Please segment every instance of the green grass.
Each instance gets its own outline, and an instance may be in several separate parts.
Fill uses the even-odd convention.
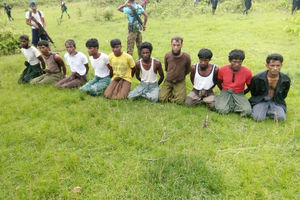
[[[220,4],[220,12],[215,15],[197,13],[197,8],[189,8],[196,14],[187,17],[183,10],[180,17],[166,16],[162,19],[155,15],[150,15],[147,30],[143,35],[145,41],[149,41],[154,45],[153,56],[163,61],[164,54],[170,50],[170,38],[178,34],[184,38],[183,50],[191,55],[193,63],[197,62],[197,53],[201,47],[210,48],[214,54],[212,62],[220,66],[227,64],[227,56],[230,50],[241,47],[246,53],[244,64],[252,70],[254,74],[263,70],[266,56],[272,52],[282,53],[285,59],[282,71],[289,74],[292,80],[292,87],[286,100],[288,105],[287,122],[277,123],[269,119],[259,124],[248,118],[240,118],[238,114],[220,115],[202,106],[192,108],[171,104],[151,103],[145,100],[129,101],[108,100],[102,97],[92,97],[81,93],[77,90],[63,90],[48,86],[17,85],[17,80],[23,69],[24,55],[0,56],[0,74],[1,78],[0,97],[0,199],[299,199],[299,141],[300,123],[299,112],[300,88],[299,84],[300,70],[300,38],[283,30],[288,21],[288,12],[270,10],[264,11],[257,7],[249,16],[223,13]],[[68,4],[71,20],[65,18],[59,25],[60,7],[41,7],[46,16],[47,28],[57,47],[52,50],[64,54],[64,40],[71,38],[77,42],[77,49],[87,54],[84,42],[91,37],[99,38],[101,52],[110,53],[109,41],[114,38],[121,38],[125,51],[127,31],[126,17],[116,11],[112,21],[105,21],[101,14],[103,8],[92,8],[85,2]],[[29,27],[25,25],[25,9],[13,8],[14,21],[6,24],[21,34],[31,34]],[[201,127],[207,114],[209,118],[209,128]],[[81,187],[81,194],[72,193],[72,189],[77,186]],[[186,87],[190,90],[192,86],[188,79]],[[5,22],[6,16],[1,12],[1,20]],[[134,79],[132,90],[139,82]],[[90,80],[93,76],[92,69],[88,76]],[[100,18],[93,17],[96,12],[100,14]],[[79,8],[83,16],[78,16]],[[154,8],[149,4],[149,11]],[[135,50],[134,58],[138,58]]]

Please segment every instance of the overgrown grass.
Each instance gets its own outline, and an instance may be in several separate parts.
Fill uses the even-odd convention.
[[[80,94],[78,90],[60,90],[50,86],[17,85],[18,78],[24,68],[23,63],[25,59],[21,54],[0,57],[0,74],[1,78],[0,101],[0,199],[299,199],[299,144],[300,120],[299,116],[300,38],[284,31],[288,16],[286,11],[270,12],[257,8],[248,16],[237,14],[227,14],[221,10],[214,16],[198,13],[197,8],[189,7],[196,12],[190,16],[181,11],[178,16],[150,17],[146,32],[143,33],[144,40],[152,43],[154,47],[153,56],[163,61],[164,54],[170,50],[170,38],[178,34],[184,38],[183,50],[191,55],[193,63],[197,62],[197,53],[200,48],[210,48],[214,54],[212,62],[220,66],[228,63],[227,58],[228,52],[234,48],[244,49],[246,53],[245,65],[255,73],[265,70],[265,57],[270,53],[277,52],[283,54],[285,59],[282,71],[289,74],[292,80],[292,86],[287,101],[288,106],[287,121],[279,124],[269,120],[259,123],[235,114],[224,116],[217,114],[202,106],[192,108],[172,104],[150,103],[145,100],[131,101],[116,101]],[[112,21],[107,21],[103,18],[95,20],[95,8],[101,13],[101,8],[92,7],[86,2],[69,4],[70,21],[66,16],[60,24],[57,20],[60,16],[60,7],[39,7],[45,12],[48,32],[56,43],[54,51],[65,54],[64,41],[72,37],[77,43],[77,49],[86,54],[85,41],[93,36],[99,39],[101,52],[110,53],[109,41],[114,38],[120,38],[126,51],[127,24],[126,17],[114,9]],[[24,9],[15,8],[13,15],[16,21],[9,23],[9,27],[30,36],[30,28],[25,24]],[[209,119],[208,128],[203,128],[203,121],[208,114]],[[72,189],[77,186],[81,187],[81,193],[73,193]],[[187,86],[189,90],[193,87],[187,78]],[[137,86],[138,82],[135,78],[131,88]],[[149,4],[148,10],[153,9],[154,4]],[[92,71],[87,77],[93,78]],[[1,19],[7,18],[1,13]]]

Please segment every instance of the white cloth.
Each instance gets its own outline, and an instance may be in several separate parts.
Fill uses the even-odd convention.
[[[97,76],[101,78],[103,78],[109,75],[110,74],[109,67],[108,69],[107,65],[109,62],[108,55],[104,53],[101,52],[101,54],[99,58],[95,59],[91,55],[89,58],[91,62],[91,64],[95,71],[95,76]]]
[[[28,49],[22,48],[21,47],[21,52],[23,53],[30,65],[35,65],[39,63],[40,62],[38,58],[41,54],[37,49],[36,47],[32,46],[31,45]]]
[[[80,74],[81,76],[84,75],[85,75],[86,71],[85,63],[86,65],[88,62],[87,58],[82,52],[78,52],[74,55],[70,55],[69,53],[65,53],[64,57],[66,61],[67,65],[69,65],[72,72],[76,72]]]
[[[154,72],[154,62],[155,58],[152,58],[151,66],[149,70],[145,70],[142,64],[142,59],[140,59],[140,64],[142,72],[141,81],[145,82],[146,83],[153,83],[157,82],[157,73]]]
[[[42,11],[36,11],[36,13],[33,13],[33,11],[27,11],[25,16],[27,20],[28,19],[30,18],[30,12],[32,12],[32,17],[34,17],[43,27],[43,24],[41,20],[41,17],[44,18],[44,15]],[[36,23],[32,20],[31,19],[31,24],[35,24],[36,26]],[[31,29],[35,29],[35,28],[34,26],[30,26],[33,28]],[[38,12],[40,12],[41,16],[40,18],[40,16]]]
[[[197,90],[207,90],[211,89],[214,85],[214,80],[213,82],[215,67],[217,66],[213,65],[211,72],[208,76],[201,76],[198,71],[199,62],[198,64],[197,62],[195,73],[194,84],[194,88]]]

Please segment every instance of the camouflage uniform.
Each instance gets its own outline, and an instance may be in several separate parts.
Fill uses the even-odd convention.
[[[128,33],[127,42],[127,53],[131,55],[133,55],[134,48],[134,44],[136,41],[136,46],[138,50],[138,54],[140,58],[139,46],[141,45],[142,41],[142,32],[138,30],[139,31],[130,31],[129,29]]]

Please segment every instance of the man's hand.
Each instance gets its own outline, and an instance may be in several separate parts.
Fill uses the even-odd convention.
[[[145,31],[146,27],[145,25],[141,26],[143,27],[143,31]]]
[[[118,81],[122,80],[121,79],[120,77],[117,77],[113,80]]]

